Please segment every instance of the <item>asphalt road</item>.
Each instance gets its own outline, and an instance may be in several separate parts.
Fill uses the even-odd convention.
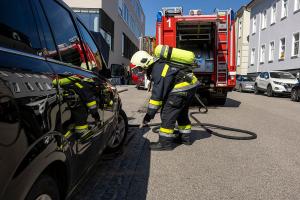
[[[175,200],[189,199],[198,200],[221,200],[230,199],[239,200],[243,199],[248,200],[258,199],[267,200],[271,199],[286,200],[300,200],[300,103],[291,102],[288,98],[271,98],[261,95],[233,92],[229,94],[229,99],[224,107],[210,107],[208,114],[197,116],[202,122],[251,131],[257,133],[258,139],[250,141],[240,141],[228,140],[212,136],[200,128],[195,128],[192,134],[193,146],[179,146],[172,152],[149,152],[149,141],[156,141],[158,136],[147,129],[141,130],[131,129],[123,153],[116,158],[106,156],[101,159],[76,197],[76,199],[118,199],[141,200],[145,199],[154,200],[158,199]],[[137,123],[141,121],[144,114],[136,111],[144,109],[145,99],[150,95],[145,91],[139,91],[129,86],[129,91],[121,94],[124,109],[127,113],[131,123]],[[233,133],[223,130],[214,130],[228,135]],[[159,114],[154,121],[159,121]]]

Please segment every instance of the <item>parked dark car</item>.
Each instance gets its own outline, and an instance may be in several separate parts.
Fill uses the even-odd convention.
[[[120,150],[126,137],[127,131],[127,119],[122,107],[117,91],[107,79],[101,75],[106,69],[99,49],[90,33],[73,12],[61,0],[0,0],[0,7],[0,199],[7,200],[18,200],[49,199],[56,200],[70,198],[78,183],[84,178],[103,152],[112,152]]]
[[[300,100],[300,82],[294,86],[291,91],[291,100],[294,101],[299,102]]]

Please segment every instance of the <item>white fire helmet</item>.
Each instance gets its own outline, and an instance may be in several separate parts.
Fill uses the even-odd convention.
[[[140,68],[146,69],[152,64],[156,61],[157,61],[157,58],[156,58],[152,56],[148,53],[145,51],[139,51],[137,52],[133,55],[131,59],[131,63],[134,69],[136,67],[142,67]]]

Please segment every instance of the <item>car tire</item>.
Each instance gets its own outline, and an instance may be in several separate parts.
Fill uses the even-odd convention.
[[[128,131],[128,119],[126,113],[121,109],[119,112],[118,120],[118,124],[115,131],[114,131],[113,135],[110,140],[105,150],[105,153],[114,153],[119,151],[122,150],[123,145],[127,137]]]
[[[43,175],[39,177],[32,187],[28,194],[26,198],[26,200],[60,200],[60,195],[59,190],[57,184],[53,178],[47,175]]]
[[[254,87],[254,94],[258,95],[259,93],[260,95],[260,92],[257,86],[257,84],[255,84]]]
[[[300,98],[299,99],[298,93],[296,89],[293,89],[291,92],[291,100],[297,102],[299,102]]]
[[[238,91],[241,93],[243,92],[242,85],[239,85]]]
[[[274,96],[272,86],[270,85],[268,85],[267,90],[267,96],[269,97],[273,97]]]

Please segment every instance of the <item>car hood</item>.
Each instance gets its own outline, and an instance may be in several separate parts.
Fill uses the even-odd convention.
[[[280,79],[272,78],[272,82],[273,81],[284,83],[293,84],[297,84],[298,82],[298,80],[296,79]]]
[[[247,84],[248,85],[254,85],[255,82],[251,81],[242,81],[244,82],[240,82],[245,85]]]

